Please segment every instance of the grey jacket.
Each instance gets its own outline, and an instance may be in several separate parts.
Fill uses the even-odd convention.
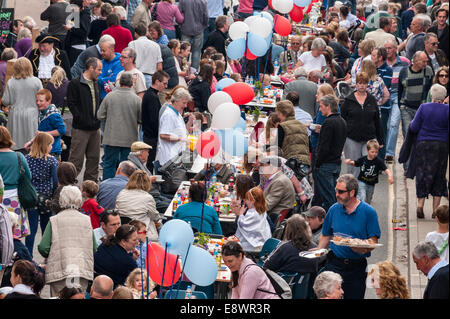
[[[286,95],[293,90],[299,94],[299,108],[305,111],[310,114],[313,119],[316,113],[316,100],[317,88],[318,88],[317,84],[307,80],[305,77],[299,77],[297,80],[287,83],[284,90],[282,100],[286,99]]]
[[[102,102],[97,113],[97,118],[101,121],[106,121],[103,140],[103,144],[111,146],[126,147],[130,147],[132,143],[139,139],[139,135],[138,124],[141,123],[141,99],[136,95],[132,89],[119,87],[108,94]]]
[[[143,170],[145,172],[150,176],[152,176],[151,172],[147,169],[146,165],[140,161],[140,159],[131,153],[130,153],[128,157],[128,160],[132,162],[132,163],[136,165],[137,169]],[[153,197],[159,197],[160,195],[160,193],[159,188],[157,184],[152,184],[152,187],[149,192]]]
[[[207,0],[180,0],[178,7],[180,11],[184,16],[184,21],[181,27],[181,33],[187,36],[195,36],[203,33],[204,29],[208,26],[209,16],[207,4]]]

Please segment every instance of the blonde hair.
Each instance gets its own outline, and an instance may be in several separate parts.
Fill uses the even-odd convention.
[[[294,107],[291,101],[285,100],[281,101],[276,103],[276,111],[279,112],[288,118],[289,117],[295,116],[295,112]]]
[[[361,64],[361,68],[360,72],[364,72],[368,74],[369,79],[373,81],[376,80],[377,76],[377,69],[375,63],[371,60],[363,60]]]
[[[113,294],[112,299],[134,299],[134,297],[133,293],[130,288],[124,286],[120,286],[120,285],[114,290]]]
[[[151,188],[152,185],[151,180],[147,173],[141,170],[136,170],[130,177],[128,182],[126,185],[125,189],[130,190],[136,189],[143,190],[148,192]]]
[[[364,56],[366,56],[370,55],[373,50],[376,46],[376,44],[374,40],[370,39],[367,39],[360,42],[359,47],[363,52],[364,54]]]
[[[366,147],[368,151],[372,149],[374,149],[379,150],[380,146],[377,140],[376,139],[372,139],[370,140],[366,143]]]
[[[330,84],[326,83],[322,83],[324,84],[319,85],[318,90],[318,92],[322,93],[322,96],[331,95],[335,98],[338,103],[338,99],[333,88]]]
[[[49,81],[49,82],[53,84],[56,89],[57,89],[62,85],[64,78],[65,80],[67,76],[65,71],[62,67],[58,66],[56,66],[52,68],[51,73],[51,77]]]
[[[33,71],[31,63],[29,59],[25,57],[19,57],[13,66],[13,77],[16,79],[25,79],[33,76]]]
[[[49,157],[48,148],[49,145],[54,143],[54,139],[52,135],[46,132],[40,132],[34,139],[33,144],[32,142],[31,149],[29,155],[34,158],[39,158],[37,159],[44,158],[46,161],[48,155]]]
[[[392,298],[408,299],[410,298],[410,294],[407,286],[405,277],[401,274],[399,270],[392,262],[388,261],[382,261],[377,263],[375,267],[370,270],[369,275],[374,276],[375,272],[379,273],[378,274],[378,278],[379,287],[381,291],[380,299],[394,299]]]

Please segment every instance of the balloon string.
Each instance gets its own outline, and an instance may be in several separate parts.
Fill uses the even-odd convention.
[[[186,255],[185,254],[183,265],[181,271],[180,277],[180,281],[179,281],[177,286],[177,290],[179,290],[179,287],[182,281],[184,272],[185,266],[188,256],[191,245],[192,244],[189,244]]]
[[[178,264],[178,258],[180,257],[178,254],[175,262],[175,265],[172,279],[172,283],[170,287],[169,296],[172,296],[172,292],[174,284],[176,272]],[[171,297],[170,298],[171,300]]]
[[[147,283],[146,287],[147,293],[147,300],[149,297],[149,260],[148,245],[149,247],[148,237],[146,237],[146,245],[147,255],[146,253],[147,257],[147,281],[146,279]]]
[[[242,71],[243,71],[243,76],[245,77],[247,76],[247,72],[246,69],[248,61],[247,57],[248,45],[248,36],[249,32],[246,32],[245,43],[245,48],[244,59]]]
[[[160,299],[162,299],[162,291],[164,284],[164,277],[166,265],[167,248],[167,242],[165,246],[164,260],[163,271],[162,275],[162,279],[160,289]]]

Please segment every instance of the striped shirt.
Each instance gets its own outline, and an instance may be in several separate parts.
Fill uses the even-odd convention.
[[[399,100],[399,105],[408,107],[417,110],[421,104],[425,102],[427,97],[428,90],[430,89],[433,76],[433,70],[427,65],[426,68],[418,72],[414,72],[411,67],[406,67],[401,70],[399,76],[398,96]]]

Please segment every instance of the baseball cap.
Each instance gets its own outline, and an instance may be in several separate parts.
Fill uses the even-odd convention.
[[[318,206],[312,206],[310,209],[303,213],[304,216],[307,217],[318,217],[322,219],[324,219],[326,214],[325,210],[322,207]]]
[[[143,142],[139,141],[135,142],[131,145],[131,152],[136,152],[141,150],[145,150],[152,149],[152,146],[149,145]]]

